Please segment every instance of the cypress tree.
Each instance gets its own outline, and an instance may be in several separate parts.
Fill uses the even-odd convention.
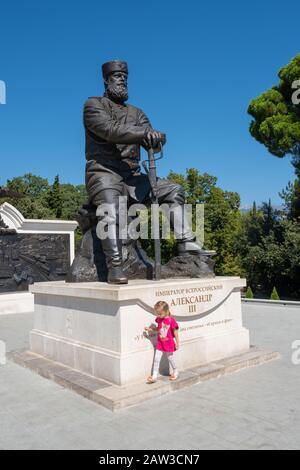
[[[49,191],[48,199],[48,203],[49,207],[54,213],[56,218],[60,218],[62,216],[62,212],[63,202],[61,192],[59,179],[59,175],[56,175],[54,181],[54,182]]]
[[[245,296],[245,298],[251,299],[254,298],[254,295],[252,290],[250,286],[248,286]]]
[[[280,300],[280,298],[277,291],[276,287],[274,285],[270,298],[272,300]]]

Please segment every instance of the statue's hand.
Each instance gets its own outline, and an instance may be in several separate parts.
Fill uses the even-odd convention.
[[[149,148],[158,149],[160,142],[163,146],[166,142],[166,136],[165,134],[155,130],[146,131],[143,142],[143,146],[147,149]]]

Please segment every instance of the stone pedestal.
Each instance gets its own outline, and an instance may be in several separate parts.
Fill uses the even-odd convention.
[[[178,365],[181,371],[242,353],[249,350],[249,331],[242,326],[240,289],[245,285],[245,280],[238,277],[216,277],[212,279],[171,279],[158,282],[140,280],[130,281],[128,285],[115,286],[104,283],[76,283],[53,282],[37,283],[29,288],[34,295],[35,312],[34,327],[30,334],[30,347],[33,352],[89,375],[122,386],[141,381],[150,373],[153,359],[155,336],[148,338],[144,335],[144,327],[154,323],[155,317],[152,306],[159,300],[166,300],[170,305],[172,314],[179,323],[181,344],[180,350],[176,352]]]

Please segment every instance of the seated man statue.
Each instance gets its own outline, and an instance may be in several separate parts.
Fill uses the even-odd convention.
[[[128,75],[127,62],[116,60],[103,64],[102,68],[105,90],[104,97],[90,97],[86,102],[84,108],[84,123],[86,135],[86,186],[90,204],[97,207],[104,203],[109,203],[114,207],[113,216],[109,218],[110,232],[114,235],[101,241],[106,260],[108,271],[108,283],[123,284],[129,282],[123,270],[122,251],[119,235],[119,216],[118,212],[119,196],[127,196],[129,203],[145,202],[149,200],[150,186],[147,175],[140,172],[140,150],[141,146],[145,149],[153,148],[156,153],[166,141],[165,134],[152,128],[149,120],[142,110],[126,103],[128,99],[127,81]],[[185,195],[182,187],[165,179],[157,179],[157,191],[159,204],[166,203],[170,205],[175,204],[182,208],[182,217],[184,217],[183,207],[185,200]],[[176,233],[179,254],[192,253],[204,253],[196,242],[190,226],[184,222],[182,233]]]

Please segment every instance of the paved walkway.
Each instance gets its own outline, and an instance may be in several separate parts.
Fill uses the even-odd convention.
[[[245,326],[251,330],[251,343],[282,352],[282,359],[267,364],[203,383],[114,414],[76,394],[17,365],[10,362],[0,368],[0,449],[287,449],[300,449],[300,365],[293,365],[291,360],[293,340],[300,339],[300,308],[291,307],[243,304]],[[26,347],[28,343],[28,333],[32,325],[32,314],[0,316],[0,339],[6,341],[8,350]],[[158,432],[160,422],[168,432]]]

